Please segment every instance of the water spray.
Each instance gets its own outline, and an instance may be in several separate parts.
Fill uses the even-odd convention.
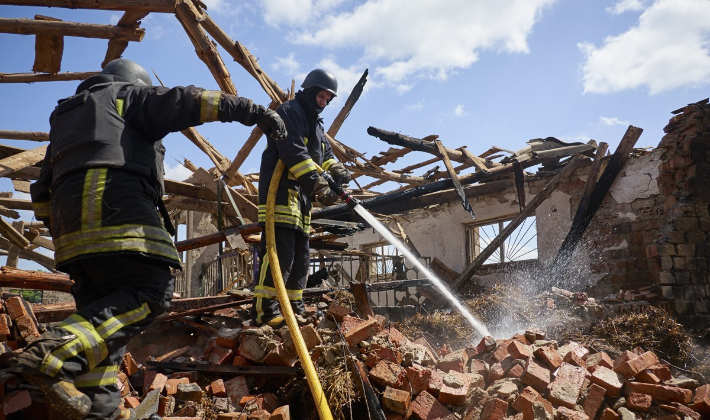
[[[468,310],[454,295],[435,274],[428,269],[419,259],[378,220],[361,205],[358,199],[348,194],[342,187],[335,182],[328,172],[324,171],[320,174],[328,183],[331,189],[344,201],[348,208],[358,214],[366,221],[392,245],[396,247],[419,271],[419,273],[423,274],[437,289],[461,314],[482,337],[491,335],[486,326],[472,315]]]

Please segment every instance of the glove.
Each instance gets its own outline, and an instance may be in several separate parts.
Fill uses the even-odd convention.
[[[259,105],[256,123],[259,128],[268,136],[276,140],[281,140],[286,138],[287,134],[286,126],[280,116],[274,111]]]
[[[344,185],[349,183],[351,179],[351,173],[345,167],[341,162],[336,162],[329,167],[329,172],[333,178],[336,183],[340,185]]]
[[[313,194],[318,202],[325,207],[335,204],[339,198],[337,194],[333,192],[328,183],[323,177],[319,176]]]

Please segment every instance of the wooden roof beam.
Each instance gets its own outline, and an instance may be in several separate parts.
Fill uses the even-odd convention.
[[[0,33],[7,33],[24,35],[74,36],[78,37],[108,39],[119,38],[139,42],[144,38],[145,30],[141,28],[132,29],[109,25],[104,25],[56,21],[47,21],[22,18],[0,18]]]
[[[83,80],[100,73],[101,72],[66,72],[64,73],[51,74],[49,73],[0,73],[0,83],[31,83],[38,82],[61,81]]]
[[[74,9],[93,9],[108,10],[129,11],[150,12],[173,13],[175,9],[175,0],[103,0],[99,1],[95,0],[0,0],[0,5],[34,6],[67,8]]]
[[[111,38],[109,41],[105,58],[101,65],[102,68],[111,61],[121,57],[128,45],[128,40],[121,38]],[[138,29],[141,19],[145,18],[148,14],[147,10],[138,12],[132,11],[126,11],[117,24],[117,26],[129,30],[134,30]]]
[[[30,132],[14,131],[0,130],[0,138],[5,139],[18,140],[43,141],[49,141],[49,133],[43,132]]]

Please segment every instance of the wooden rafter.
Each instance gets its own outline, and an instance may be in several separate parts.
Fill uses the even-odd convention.
[[[128,45],[128,40],[121,38],[111,38],[109,41],[105,58],[101,65],[102,68],[112,60],[120,58]],[[145,11],[126,11],[117,24],[118,27],[124,28],[130,30],[134,30],[138,29],[140,20],[144,18],[149,14]]]
[[[46,73],[0,73],[0,83],[30,83],[39,82],[64,81],[83,80],[100,73],[101,72],[66,72],[54,74]]]
[[[60,71],[64,45],[63,36],[37,34],[35,41],[35,59],[32,70],[36,72],[58,73]],[[34,20],[57,21],[61,20],[46,16],[36,15]]]
[[[141,28],[132,29],[109,25],[105,25],[81,23],[57,21],[49,21],[35,20],[23,18],[0,18],[0,33],[6,33],[26,35],[70,36],[105,39],[120,38],[130,41],[140,42],[143,38],[145,34],[145,30]]]
[[[5,139],[21,140],[40,141],[49,141],[49,133],[43,132],[32,132],[12,131],[0,130],[0,138]]]
[[[130,11],[173,13],[175,6],[175,0],[103,0],[99,1],[95,0],[0,0],[0,5],[34,6],[53,7],[76,9],[94,9],[107,10]]]

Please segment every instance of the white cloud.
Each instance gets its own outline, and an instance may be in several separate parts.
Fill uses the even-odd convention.
[[[171,166],[167,164],[165,166],[165,178],[178,181],[182,181],[188,178],[192,175],[192,172],[181,164],[176,162],[175,166]]]
[[[604,10],[612,14],[621,14],[628,11],[638,11],[643,10],[645,6],[646,0],[620,0],[612,7],[608,7]]]
[[[287,57],[280,57],[276,58],[276,62],[272,66],[272,70],[279,71],[285,74],[292,75],[298,72],[300,66],[298,62],[295,58],[295,53],[291,52]]]
[[[314,8],[320,3],[307,0],[284,2],[273,0],[262,0],[265,7],[264,19],[269,23],[290,25],[294,32],[288,36],[297,43],[321,48],[361,50],[360,62],[372,63],[373,74],[382,77],[399,91],[404,92],[412,85],[411,79],[423,78],[444,79],[457,69],[466,68],[478,60],[482,51],[509,53],[529,53],[527,39],[543,10],[557,0],[512,0],[501,2],[486,0],[446,0],[419,2],[404,0],[369,0],[348,11],[307,19],[314,24],[304,25],[299,7]],[[290,17],[277,18],[270,13],[279,13]],[[333,0],[326,3],[330,6],[341,3]],[[318,11],[322,13],[329,8],[321,7]]]
[[[279,0],[261,0],[261,4],[263,9],[263,17],[266,23],[271,26],[278,27],[282,25],[296,27],[307,24],[308,22],[317,23],[323,15],[329,12],[342,3],[344,0],[291,0],[287,1]]]
[[[469,115],[465,112],[464,108],[466,107],[462,104],[458,104],[454,107],[453,111],[455,116],[458,117],[463,117],[467,115]]]
[[[408,105],[406,107],[407,110],[414,111],[419,111],[423,109],[424,108],[424,104],[425,102],[423,98],[421,101],[420,99],[417,103]]]
[[[657,0],[640,15],[638,24],[621,35],[607,37],[602,47],[597,47],[590,43],[582,43],[578,45],[586,59],[582,66],[585,93],[607,93],[630,89],[645,87],[653,94],[685,86],[695,87],[704,85],[710,82],[710,0]]]
[[[627,121],[618,119],[619,118],[613,117],[607,117],[601,116],[599,117],[601,125],[612,126],[619,125],[626,126],[631,125],[631,123]]]

